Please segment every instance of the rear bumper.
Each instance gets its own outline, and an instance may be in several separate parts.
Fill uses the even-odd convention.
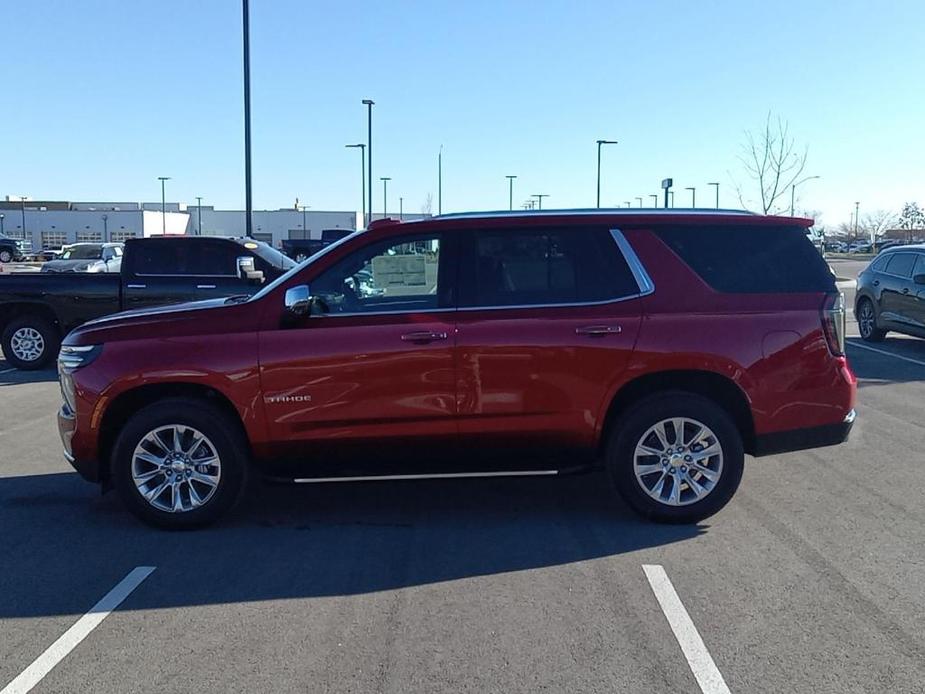
[[[856,418],[856,411],[852,408],[842,422],[828,425],[763,434],[756,437],[754,454],[756,457],[841,444],[847,440]]]
[[[77,425],[76,416],[64,405],[59,411],[57,417],[59,434],[64,448],[64,457],[83,478],[91,482],[101,482],[100,467],[98,461],[81,453],[81,446],[77,437]]]

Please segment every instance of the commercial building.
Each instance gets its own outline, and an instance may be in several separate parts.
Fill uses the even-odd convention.
[[[79,242],[123,241],[129,238],[168,234],[194,234],[242,237],[245,233],[245,212],[240,210],[217,210],[210,206],[199,207],[177,202],[167,202],[162,213],[161,202],[83,202],[34,200],[16,195],[8,195],[0,204],[0,234],[23,241],[34,250],[59,248],[64,245]],[[277,246],[285,239],[320,239],[322,229],[356,229],[358,214],[354,211],[333,211],[281,209],[253,211],[253,230],[255,238]]]

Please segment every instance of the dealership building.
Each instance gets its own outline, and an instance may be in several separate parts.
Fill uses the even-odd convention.
[[[240,210],[217,210],[212,207],[169,202],[162,208],[161,203],[42,201],[11,195],[0,201],[0,234],[24,242],[24,246],[35,251],[42,249],[57,249],[64,245],[80,242],[120,242],[128,239],[164,234],[178,234],[226,236],[245,236],[245,212]],[[354,211],[335,211],[280,209],[253,211],[253,237],[278,247],[283,239],[320,239],[323,229],[357,229],[358,214]]]

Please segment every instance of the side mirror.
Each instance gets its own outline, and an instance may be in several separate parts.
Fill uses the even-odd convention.
[[[914,276],[913,280],[915,284],[920,285],[925,285],[925,274],[918,274]]]
[[[297,285],[286,290],[284,302],[286,310],[294,315],[302,317],[310,316],[313,302],[308,285]]]
[[[242,256],[237,258],[237,270],[239,278],[246,280],[250,282],[259,284],[264,282],[264,273],[260,270],[256,269],[254,257],[250,256]]]

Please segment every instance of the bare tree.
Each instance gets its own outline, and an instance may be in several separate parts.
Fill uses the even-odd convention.
[[[427,215],[432,215],[433,205],[433,194],[428,192],[422,205],[421,210],[422,214]]]
[[[798,148],[794,139],[790,134],[788,123],[779,117],[773,118],[769,111],[763,130],[759,132],[746,131],[739,159],[748,175],[757,185],[757,197],[748,196],[737,181],[735,185],[739,200],[744,208],[751,209],[752,203],[756,203],[763,214],[776,214],[784,211],[787,201],[786,195],[793,184],[798,180],[805,168],[808,151],[808,147]]]
[[[915,229],[920,228],[925,228],[925,213],[916,202],[908,202],[904,204],[903,209],[899,217],[899,227],[908,231],[908,242],[912,241]]]
[[[863,215],[858,225],[858,233],[861,238],[878,240],[888,230],[892,228],[899,221],[899,216],[894,212],[880,209]]]

